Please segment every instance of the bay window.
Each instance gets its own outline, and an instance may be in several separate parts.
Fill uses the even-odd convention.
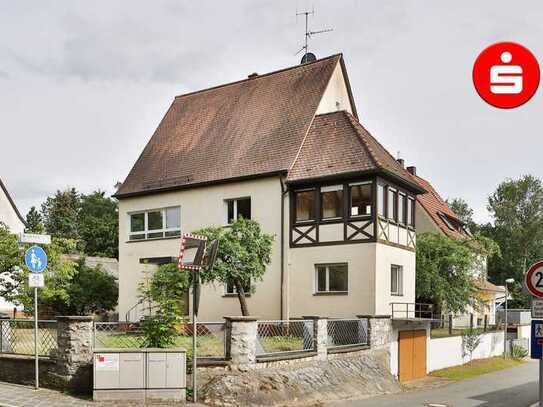
[[[350,217],[363,216],[368,216],[372,214],[373,199],[372,192],[372,186],[371,182],[367,182],[363,183],[350,184]]]
[[[315,217],[315,190],[314,189],[310,190],[299,191],[295,192],[295,221],[298,222],[312,221],[316,220]]]
[[[321,219],[328,219],[339,218],[343,217],[343,185],[336,185],[334,186],[327,186],[321,188]]]

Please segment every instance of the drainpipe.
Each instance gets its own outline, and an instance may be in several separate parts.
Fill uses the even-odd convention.
[[[284,267],[284,259],[285,255],[284,244],[284,226],[285,214],[284,203],[285,197],[288,191],[282,177],[279,177],[281,189],[281,219],[280,242],[281,246],[280,251],[281,266],[280,270],[281,276],[280,280],[281,284],[280,295],[280,319],[283,320],[284,318],[283,305],[284,307],[284,276],[285,272]]]

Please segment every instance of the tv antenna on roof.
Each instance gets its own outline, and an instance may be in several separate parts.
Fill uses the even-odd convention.
[[[304,46],[294,55],[298,55],[300,52],[305,51],[302,59],[301,63],[305,63],[313,61],[316,59],[315,55],[309,52],[308,45],[308,41],[311,36],[317,34],[334,31],[332,28],[313,31],[309,29],[308,18],[309,20],[309,15],[315,15],[314,7],[311,11],[296,12],[296,16],[303,15],[305,16],[305,41]]]

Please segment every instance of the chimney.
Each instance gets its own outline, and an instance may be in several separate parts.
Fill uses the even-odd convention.
[[[398,158],[397,161],[401,166],[403,169],[405,165],[405,163],[404,159],[400,158]]]
[[[408,168],[407,166],[407,171],[411,174],[416,176],[417,175],[416,172],[416,166],[409,166]]]
[[[257,77],[258,75],[258,73],[254,72],[248,75],[249,80],[250,79],[253,79]]]

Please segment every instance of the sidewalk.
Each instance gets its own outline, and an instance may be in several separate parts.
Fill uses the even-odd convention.
[[[109,402],[94,402],[89,398],[80,398],[56,391],[45,389],[40,389],[36,391],[33,387],[0,382],[0,407],[45,407],[68,406],[91,406],[95,407],[102,406],[118,407],[123,406],[142,406],[144,403],[129,403],[125,401]],[[176,405],[180,406],[187,405],[198,406],[195,404],[173,403],[152,403],[153,406],[172,406]]]

